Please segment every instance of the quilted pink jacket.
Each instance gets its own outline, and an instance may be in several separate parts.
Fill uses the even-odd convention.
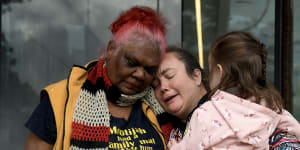
[[[269,146],[268,142],[270,136],[276,128],[281,128],[296,136],[299,141],[300,139],[300,125],[297,121],[288,111],[284,110],[282,114],[278,114],[270,109],[258,104],[249,101],[223,91],[218,90],[212,97],[211,101],[205,103],[194,111],[186,133],[183,139],[178,143],[174,144],[171,148],[171,150],[234,150],[268,150]]]

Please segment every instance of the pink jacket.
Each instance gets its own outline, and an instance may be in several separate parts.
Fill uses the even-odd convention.
[[[218,90],[212,97],[211,101],[205,103],[194,111],[186,133],[182,141],[173,145],[171,150],[238,150],[268,150],[269,146],[268,142],[270,136],[276,128],[281,128],[296,136],[299,141],[300,139],[300,125],[297,121],[288,111],[284,110],[282,114],[278,114],[270,109],[263,106],[238,97],[226,92]]]

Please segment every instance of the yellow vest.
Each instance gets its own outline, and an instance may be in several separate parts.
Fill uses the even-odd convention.
[[[72,128],[72,119],[78,95],[83,84],[87,80],[88,72],[94,67],[89,65],[96,62],[94,61],[84,67],[74,66],[71,71],[69,75],[68,79],[66,79],[50,85],[43,89],[48,93],[53,110],[56,123],[57,131],[57,138],[53,150],[59,150],[63,149],[65,150],[69,150],[70,144],[70,139]],[[160,136],[164,145],[164,149],[166,149],[166,142],[162,133],[162,131],[155,115],[148,105],[143,102],[142,105],[142,109],[144,113],[151,123],[151,124]]]

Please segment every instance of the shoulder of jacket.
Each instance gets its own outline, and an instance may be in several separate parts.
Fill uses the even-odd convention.
[[[63,79],[65,80],[62,80],[58,82],[51,84],[44,88],[44,91],[45,89],[48,93],[54,91],[55,89],[55,91],[59,90],[63,90],[61,89],[66,88],[67,84],[67,79]]]

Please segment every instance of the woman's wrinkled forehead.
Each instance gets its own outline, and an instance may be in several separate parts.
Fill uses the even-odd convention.
[[[136,45],[138,47],[142,47],[155,50],[156,51],[161,52],[160,45],[158,42],[154,40],[150,37],[143,33],[137,32],[131,32],[133,33],[126,35],[128,36],[124,36],[124,39],[119,41],[115,41],[118,43],[116,44],[121,46],[128,45]]]
[[[163,54],[166,46],[164,36],[162,36],[160,32],[155,32],[141,26],[139,26],[138,24],[134,26],[125,26],[114,36],[113,40],[117,42],[115,43],[125,43],[131,41],[135,42],[139,42],[141,40],[147,40],[151,42],[152,42],[153,46],[158,48],[161,52],[161,54]]]
[[[161,58],[161,60],[157,73],[156,72],[157,77],[161,77],[162,76],[167,72],[171,70],[172,70],[176,69],[176,64],[181,63],[182,63],[175,55],[174,53],[165,53]]]

